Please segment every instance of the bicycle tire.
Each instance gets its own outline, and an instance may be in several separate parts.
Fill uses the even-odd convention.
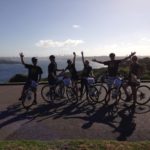
[[[97,103],[99,98],[99,92],[97,88],[94,86],[92,84],[89,88],[89,93],[88,94],[90,99],[95,103]]]
[[[25,89],[22,100],[22,105],[25,109],[29,109],[33,104],[35,100],[35,91],[31,90],[32,89],[27,89],[26,91]]]
[[[44,85],[41,90],[41,95],[44,101],[48,102],[48,103],[52,102],[52,99],[54,99],[52,95],[52,93],[50,93],[50,88],[48,84],[46,85]]]
[[[100,103],[104,101],[105,101],[107,93],[107,90],[105,86],[101,85],[97,87],[99,88],[98,91],[98,95],[99,93],[98,97],[98,101],[96,102]]]
[[[149,102],[150,100],[150,87],[149,87],[145,85],[141,85],[137,87],[136,92],[136,103],[140,105],[143,105]]]
[[[127,98],[127,96],[125,91],[122,86],[121,88],[120,86],[120,92],[121,94],[120,99],[125,102],[126,102]]]
[[[77,103],[78,101],[78,96],[72,87],[67,87],[66,92],[67,97],[69,101],[71,101],[73,103]]]
[[[118,89],[115,88],[111,88],[108,92],[105,99],[106,104],[110,105],[117,104],[118,104],[121,96],[120,89],[119,91],[115,91]]]
[[[65,86],[63,82],[58,83],[55,87],[55,94],[60,98],[66,97],[65,96]]]

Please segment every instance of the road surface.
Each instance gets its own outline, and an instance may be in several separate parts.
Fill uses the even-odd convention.
[[[22,106],[20,101],[18,101],[22,89],[22,85],[14,86],[0,86],[0,140],[12,140],[21,139],[44,140],[67,139],[99,139],[126,140],[131,141],[146,140],[150,140],[150,103],[143,106],[138,106],[134,107],[131,102],[125,103],[120,101],[119,105],[117,107],[111,106],[107,106],[101,103],[101,104],[92,105],[88,104],[86,100],[79,101],[79,104],[73,104],[64,99],[56,104],[49,104],[44,101],[40,96],[40,92],[42,85],[38,86],[38,104],[33,106],[31,110],[27,112]],[[149,82],[146,84],[150,86]]]

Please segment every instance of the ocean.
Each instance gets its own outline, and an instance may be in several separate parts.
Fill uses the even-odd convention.
[[[10,78],[14,76],[16,74],[25,74],[26,76],[27,72],[27,69],[25,68],[24,67],[21,63],[11,63],[9,64],[0,64],[0,83],[4,83],[8,82]],[[49,59],[47,58],[38,58],[38,65],[42,68],[43,72],[42,77],[43,78],[47,77],[48,73],[48,69]],[[59,69],[64,69],[67,65],[66,60],[67,62],[67,57],[57,57],[56,59],[57,65]],[[76,67],[78,71],[82,70],[83,69],[83,65],[81,59],[81,58],[76,60]],[[90,65],[94,68],[99,68],[103,67],[103,65],[90,61]],[[26,57],[25,62],[30,64],[31,62],[31,58],[27,58]],[[20,59],[18,58],[14,58],[15,61],[20,61]],[[13,60],[12,58],[11,60]]]

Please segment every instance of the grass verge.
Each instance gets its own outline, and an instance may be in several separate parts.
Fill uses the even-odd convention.
[[[150,150],[150,143],[149,141],[139,142],[126,142],[110,141],[92,140],[58,140],[56,141],[51,141],[47,142],[43,141],[0,141],[0,150]]]

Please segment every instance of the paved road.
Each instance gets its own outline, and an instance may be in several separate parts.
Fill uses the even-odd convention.
[[[133,107],[131,102],[126,103],[120,102],[117,109],[113,106],[106,106],[102,104],[92,105],[87,104],[87,100],[83,100],[76,104],[68,103],[65,99],[54,105],[48,104],[41,99],[40,92],[41,86],[39,86],[38,93],[38,104],[34,106],[29,112],[23,109],[21,103],[17,100],[21,92],[22,86],[0,86],[0,140],[9,139],[9,140],[20,139],[35,139],[40,140],[63,139],[75,139],[79,138],[100,139],[112,139],[133,141],[138,140],[150,140],[150,104],[143,106],[139,106]]]

